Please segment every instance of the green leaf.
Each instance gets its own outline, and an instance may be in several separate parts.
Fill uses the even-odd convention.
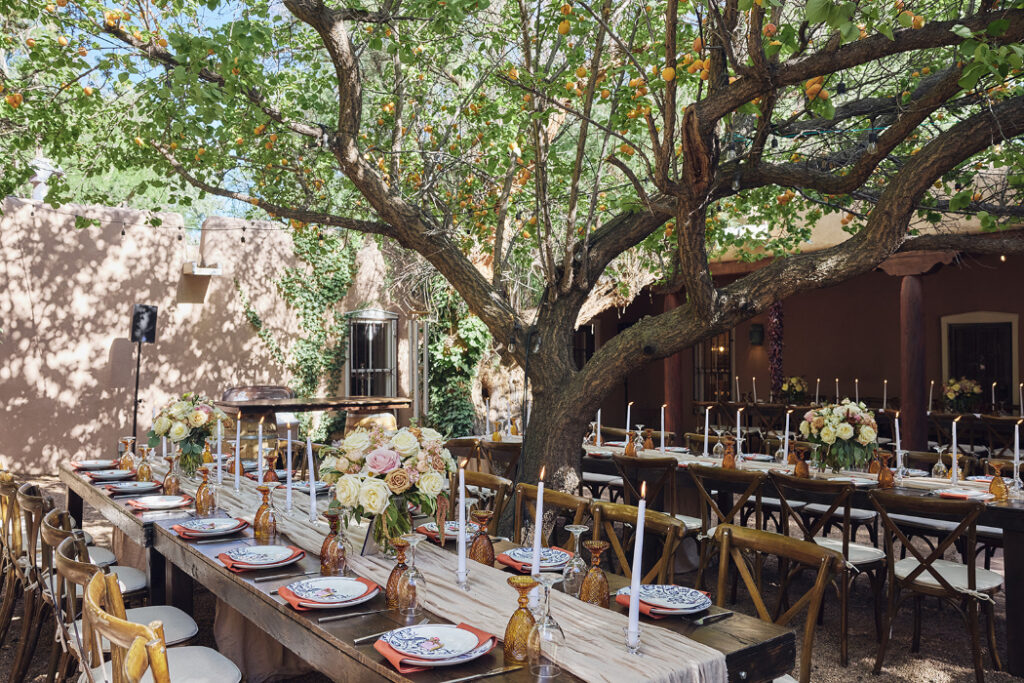
[[[894,40],[894,34],[891,26],[885,25],[877,25],[877,30],[891,41]]]
[[[999,19],[990,23],[985,31],[991,36],[1002,36],[1008,29],[1011,23],[1006,19]]]
[[[951,31],[958,36],[965,38],[970,38],[973,34],[971,30],[967,27],[961,24],[957,24],[952,27]]]
[[[817,24],[825,21],[828,16],[829,11],[833,6],[829,0],[808,0],[806,7],[805,14],[807,21],[812,24]]]

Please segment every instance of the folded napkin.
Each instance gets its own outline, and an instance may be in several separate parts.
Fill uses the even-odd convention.
[[[373,646],[376,651],[386,658],[399,673],[406,674],[425,670],[431,667],[431,661],[411,657],[401,654],[382,640],[378,639]],[[478,639],[477,648],[489,640],[490,646],[487,651],[488,653],[497,643],[497,637],[464,623],[460,623],[457,627],[475,634]]]
[[[506,553],[502,553],[497,556],[496,560],[500,563],[515,569],[522,573],[531,573],[532,569],[530,563],[524,562],[519,562],[511,558]],[[569,555],[570,559],[573,557],[573,553],[566,551]],[[563,550],[563,549],[555,547],[556,549]]]
[[[278,568],[276,567],[266,567],[233,561],[226,553],[222,553],[216,556],[230,571],[237,573],[268,568]],[[305,555],[305,551],[295,546],[287,546],[294,552],[287,558],[282,560],[282,564],[291,562],[296,558],[300,558]]]
[[[963,500],[986,500],[993,495],[983,491],[974,492],[943,491],[938,494],[943,498],[947,498]]]
[[[210,534],[195,533],[180,525],[174,525],[170,528],[175,531],[179,536],[187,540],[197,540],[205,538],[210,538]],[[232,533],[242,530],[248,526],[248,522],[246,520],[239,518],[235,518],[242,524]]]
[[[641,600],[639,604],[639,611],[646,616],[655,619],[660,619],[674,615],[652,613],[651,609],[663,609],[645,602]],[[630,603],[630,596],[625,594],[617,594],[615,600],[620,605],[628,607]],[[702,590],[701,592],[710,597],[710,593]]]
[[[279,596],[286,600],[296,611],[308,611],[315,608],[304,606],[310,603],[310,601],[303,600],[286,586],[281,586],[277,591]],[[380,586],[371,580],[362,578],[357,578],[357,580],[367,586],[367,590],[352,600],[356,600],[363,597],[375,590],[380,590]],[[348,602],[335,605],[336,608],[342,608],[350,604]]]
[[[145,505],[134,499],[129,499],[124,501],[124,503],[136,510],[143,511],[151,511],[152,509]],[[169,508],[170,510],[177,509],[191,505],[194,499],[189,495],[184,493],[180,494],[184,499],[183,503],[175,508]]]
[[[415,529],[416,532],[427,536],[431,540],[436,543],[440,543],[440,535],[439,531],[433,531],[427,530],[425,526],[420,526]],[[446,534],[445,539],[446,542],[453,539],[457,539],[458,535],[457,534]],[[467,528],[467,536],[469,533],[468,526]]]

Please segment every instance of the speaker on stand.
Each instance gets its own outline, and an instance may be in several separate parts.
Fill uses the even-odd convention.
[[[133,417],[132,436],[137,438],[137,418],[139,402],[139,393],[142,343],[155,343],[157,318],[157,307],[153,305],[134,304],[131,325],[131,341],[137,344],[137,357],[135,386],[133,408]]]

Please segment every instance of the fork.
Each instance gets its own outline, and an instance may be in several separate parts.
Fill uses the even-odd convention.
[[[383,631],[358,638],[353,640],[353,644],[361,644],[375,639],[386,633],[387,633],[395,629],[387,629]],[[425,618],[416,625],[424,625],[429,623],[429,618]]]

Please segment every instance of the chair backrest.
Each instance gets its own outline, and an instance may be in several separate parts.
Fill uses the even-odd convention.
[[[377,427],[385,431],[393,431],[399,429],[396,418],[393,413],[386,412],[381,413],[358,415],[349,413],[350,419],[346,419],[345,428],[345,434],[347,435],[358,429],[370,429]]]
[[[482,462],[480,469],[484,469],[484,464],[489,472],[512,480],[521,455],[521,442],[497,442],[485,441],[480,443],[479,448],[480,458]]]
[[[489,534],[496,535],[499,521],[504,508],[508,501],[512,486],[512,481],[503,477],[491,474],[466,470],[464,474],[466,486],[489,490],[492,494],[490,500],[480,500],[473,509],[488,509],[494,512],[487,529]],[[453,496],[457,496],[458,477],[457,472],[451,475],[450,482],[450,490]],[[455,513],[457,517],[457,508]]]
[[[997,468],[1004,477],[1013,477],[1014,463],[1013,459],[997,458],[990,458],[985,458],[984,467],[987,471],[986,474],[994,474],[994,470]],[[1020,470],[1024,474],[1024,461],[1021,461]]]
[[[450,453],[456,463],[467,460],[467,468],[472,467],[473,470],[480,471],[480,461],[479,440],[472,437],[464,437],[446,440],[444,446]]]
[[[704,442],[704,433],[685,433],[684,438],[684,445],[693,453],[698,455],[703,454]],[[714,434],[708,434],[708,447],[709,451],[719,442],[720,437]]]
[[[524,542],[523,525],[527,518],[532,524],[535,517],[538,486],[521,483],[516,486],[515,497],[513,542],[520,543]],[[571,514],[571,524],[580,524],[589,508],[589,499],[567,493],[546,488],[544,492],[544,505],[546,510],[554,510]],[[550,545],[555,523],[548,525],[546,513],[543,526],[547,528],[542,530],[542,540],[545,546]],[[573,552],[578,552],[578,548],[569,548]]]
[[[773,621],[784,627],[805,607],[807,608],[800,662],[799,683],[809,683],[811,673],[811,659],[816,621],[824,592],[833,573],[843,566],[843,559],[835,552],[813,543],[766,531],[726,524],[717,527],[716,538],[720,546],[720,557],[716,604],[722,606],[728,593],[729,567],[731,560],[749,592],[759,618],[769,622],[773,620],[758,587],[758,582],[752,574],[742,551],[775,555],[817,570],[817,575],[811,589]]]
[[[674,555],[685,533],[685,525],[679,520],[669,515],[651,510],[646,510],[644,519],[645,539],[645,548],[649,547],[647,539],[654,534],[662,540],[662,551],[658,560],[641,579],[641,583],[651,583],[655,581],[660,584],[671,583]],[[594,520],[594,540],[600,540],[603,531],[607,537],[619,566],[619,572],[627,578],[632,577],[631,556],[627,557],[626,551],[635,541],[635,532],[626,543],[621,542],[613,526],[616,523],[636,526],[638,519],[638,510],[636,506],[600,501],[592,502],[590,507]]]
[[[24,540],[22,526],[22,514],[17,499],[18,484],[9,472],[0,472],[0,542],[4,554],[3,561],[4,569],[12,565],[16,572],[22,571],[18,566],[17,559],[25,554]]]
[[[987,431],[988,454],[990,458],[1012,457],[1014,446],[1014,427],[1021,418],[1014,416],[1000,416],[986,415],[982,417],[982,421]]]
[[[40,532],[45,553],[51,560],[42,567],[48,572],[44,596],[53,606],[57,628],[57,636],[64,646],[65,650],[78,657],[81,650],[81,633],[73,626],[77,612],[77,598],[76,585],[59,570],[56,559],[60,545],[66,539],[70,539],[74,545],[73,531],[74,523],[67,510],[53,509],[44,516]],[[88,563],[88,550],[83,538],[82,542],[74,546],[73,552]]]
[[[670,513],[675,512],[676,498],[676,477],[679,461],[674,457],[629,457],[616,454],[612,459],[623,481],[623,502],[628,505],[635,505],[641,497],[641,482],[646,482],[646,498],[651,508]]]
[[[52,564],[49,546],[40,546],[40,532],[44,515],[53,508],[53,499],[46,495],[38,485],[31,483],[25,483],[19,487],[16,495],[17,501],[22,513],[24,522],[24,540],[28,558],[28,572],[33,573],[37,572],[40,567],[48,567]]]
[[[86,586],[83,602],[83,620],[89,624],[93,640],[91,644],[98,648],[103,639],[109,640],[111,653],[111,670],[113,683],[138,683],[148,668],[151,672],[152,678],[156,683],[170,683],[162,622],[156,621],[146,625],[126,621],[124,606],[116,577],[97,572]]]
[[[753,497],[754,500],[756,528],[761,528],[762,522],[761,501],[763,485],[768,476],[763,472],[744,470],[727,470],[720,467],[711,467],[693,463],[687,467],[687,471],[694,483],[701,500],[701,518],[702,532],[707,532],[711,527],[724,523],[734,523],[737,516]],[[722,511],[711,491],[730,491],[739,493],[733,499],[732,507],[727,511]]]
[[[823,529],[827,529],[831,524],[840,523],[843,543],[843,556],[848,557],[851,532],[851,521],[850,521],[852,497],[855,487],[853,483],[848,481],[832,481],[825,479],[813,479],[797,477],[775,471],[769,471],[769,478],[779,495],[781,510],[781,529],[783,534],[788,535],[789,529],[788,521],[793,521],[799,529],[804,541],[812,541]],[[794,502],[819,504],[826,509],[809,527],[792,506]],[[840,517],[841,521],[833,518]]]
[[[904,465],[908,467],[922,469],[929,472],[938,460],[939,456],[935,451],[904,451]],[[981,467],[978,457],[961,453],[958,457],[958,466],[962,468],[966,477],[981,473]],[[942,454],[942,461],[948,468],[952,466],[952,456],[949,452]]]
[[[947,549],[955,546],[967,559],[968,591],[976,590],[975,550],[977,518],[986,509],[982,502],[912,496],[884,490],[869,491],[870,500],[882,518],[890,586],[908,586],[926,573],[937,582],[950,597],[957,597],[957,591],[934,565],[934,561],[942,559]],[[959,524],[936,544],[927,555],[912,544],[900,527],[897,521],[892,520],[891,514],[909,515],[951,521]],[[894,571],[894,547],[896,541],[920,563],[912,572],[901,578],[896,577]]]
[[[790,449],[805,456],[805,459],[809,460],[809,456],[813,450],[813,445],[809,442],[790,439],[788,445]],[[775,452],[784,445],[784,439],[772,437],[765,439],[766,453],[774,456]]]
[[[74,531],[57,545],[54,557],[57,572],[64,583],[64,598],[63,613],[69,616],[60,622],[70,643],[74,643],[78,646],[71,650],[76,656],[82,658],[81,667],[91,680],[90,669],[102,662],[102,649],[96,646],[91,636],[91,629],[88,622],[83,621],[80,632],[72,619],[78,612],[78,586],[84,596],[86,586],[95,574],[102,573],[98,567],[79,558],[87,557],[86,545],[81,532]]]

